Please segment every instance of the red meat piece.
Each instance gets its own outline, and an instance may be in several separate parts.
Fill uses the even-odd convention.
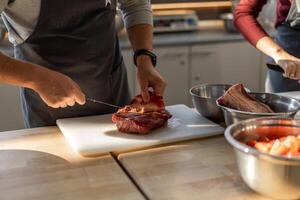
[[[168,119],[172,117],[170,113],[165,109],[163,98],[161,96],[157,96],[151,93],[150,94],[150,102],[146,103],[144,102],[141,95],[135,97],[130,104],[120,109],[112,115],[112,120],[116,125],[120,132],[130,133],[147,134],[153,129],[161,127],[168,121]]]
[[[219,103],[226,106],[242,111],[258,113],[274,113],[274,111],[267,105],[261,102],[248,94],[242,84],[236,84],[228,89],[221,99],[219,99]]]

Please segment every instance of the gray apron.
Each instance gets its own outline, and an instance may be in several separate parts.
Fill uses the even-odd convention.
[[[76,82],[87,96],[103,101],[121,106],[129,102],[130,98],[127,79],[126,71],[120,51],[115,26],[115,2],[111,2],[107,0],[41,0],[41,7],[39,20],[34,32],[24,43],[15,47],[15,58],[22,60],[32,62],[67,75]],[[56,119],[111,113],[114,109],[104,105],[87,102],[84,106],[76,105],[71,107],[55,109],[47,106],[42,100],[37,93],[30,89],[25,88],[21,88],[21,98],[24,121],[26,127],[35,127],[55,125]]]
[[[285,23],[282,24],[277,27],[277,33],[275,37],[275,41],[286,51],[290,54],[300,59],[300,23],[299,25],[300,19],[298,14],[297,16],[297,3],[300,0],[295,0],[291,6],[290,11]],[[286,78],[282,76],[282,74],[276,71],[268,69],[267,73],[266,84],[266,92],[279,92],[296,91],[300,91],[300,85],[298,81]],[[272,58],[269,58],[269,62],[274,62]]]

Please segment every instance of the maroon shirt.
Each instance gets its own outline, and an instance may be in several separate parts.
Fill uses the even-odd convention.
[[[267,34],[263,29],[256,19],[258,16],[263,7],[267,2],[267,0],[241,0],[239,4],[237,6],[234,13],[234,19],[235,25],[237,28],[251,44],[255,46],[258,41],[259,40],[263,37],[267,36]],[[276,12],[277,18],[276,22],[276,26],[284,22],[288,14],[291,5],[290,0],[277,0],[277,5]]]

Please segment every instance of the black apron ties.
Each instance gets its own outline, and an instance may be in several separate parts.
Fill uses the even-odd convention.
[[[15,58],[22,60],[32,62],[67,75],[76,82],[87,96],[121,106],[129,102],[130,98],[127,80],[127,76],[120,50],[115,25],[115,2],[106,0],[42,0],[39,21],[32,35],[22,44],[15,47]],[[42,100],[36,92],[26,88],[21,88],[21,99],[25,126],[29,128],[44,126],[55,125],[55,119],[112,113],[114,109],[104,105],[87,102],[84,106],[76,105],[72,107],[54,109],[47,106]]]

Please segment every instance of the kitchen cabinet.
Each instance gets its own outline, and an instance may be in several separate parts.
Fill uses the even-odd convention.
[[[191,79],[190,81],[191,85],[194,85],[206,83],[224,83],[229,84],[242,83],[248,88],[256,91],[260,90],[261,84],[261,54],[249,44],[247,42],[241,41],[242,42],[223,43],[204,45],[197,45],[191,47]]]
[[[189,54],[189,50],[187,46],[181,46],[179,47],[171,47],[159,48],[156,50],[158,61],[157,65],[157,69],[165,79],[167,82],[167,87],[165,93],[165,99],[166,105],[181,104],[188,104],[188,92],[189,88],[188,81],[188,72],[189,74],[188,67],[189,65],[188,60]]]
[[[0,84],[0,92],[1,96],[0,103],[0,131],[4,131],[11,130],[20,129],[24,128],[21,109],[20,101],[19,88],[12,86]]]
[[[208,84],[215,83],[222,83],[221,76],[221,72],[222,68],[220,60],[220,53],[218,50],[219,45],[198,45],[196,46],[192,46],[191,49],[191,57],[190,55],[191,64],[190,83],[189,83],[191,87],[195,85],[206,83]]]
[[[136,68],[133,62],[133,51],[130,49],[126,49],[128,50],[123,50],[122,53],[123,59],[127,70],[128,82],[130,90],[131,96],[135,95],[136,93]]]

